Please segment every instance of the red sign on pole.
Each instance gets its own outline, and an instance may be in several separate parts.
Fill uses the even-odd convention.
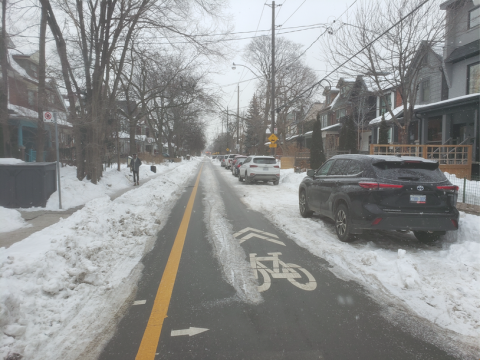
[[[52,119],[53,116],[51,112],[45,111],[44,113],[43,111],[44,120],[48,121],[52,120]]]

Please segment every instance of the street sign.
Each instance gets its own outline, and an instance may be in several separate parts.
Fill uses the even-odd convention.
[[[49,121],[51,121],[53,116],[51,112],[47,111],[45,111],[43,112],[44,120]]]
[[[278,138],[275,134],[271,134],[269,138],[268,139],[273,143],[277,141],[278,139]]]
[[[277,146],[277,144],[276,143],[273,143],[269,144],[269,147],[272,148],[276,148]]]
[[[226,150],[227,152],[231,150],[229,149],[228,147]]]

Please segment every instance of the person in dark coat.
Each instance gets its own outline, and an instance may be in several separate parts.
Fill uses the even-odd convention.
[[[133,172],[134,187],[135,185],[139,185],[139,170],[140,166],[142,163],[140,159],[138,158],[136,154],[133,154],[132,157],[133,157],[130,163],[130,166]]]

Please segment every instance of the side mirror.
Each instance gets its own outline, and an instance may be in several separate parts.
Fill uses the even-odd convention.
[[[311,169],[309,170],[307,170],[307,176],[311,177],[313,178],[315,174],[315,170]]]

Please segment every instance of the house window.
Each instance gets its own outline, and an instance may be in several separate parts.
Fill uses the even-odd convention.
[[[471,94],[480,92],[480,62],[478,62],[467,66],[467,94]]]
[[[422,102],[426,102],[430,101],[430,83],[428,78],[420,83],[420,101]]]
[[[480,24],[480,7],[477,7],[470,11],[469,10],[468,19],[468,27],[469,29],[477,26]]]
[[[28,90],[27,94],[28,98],[28,104],[31,106],[35,106],[35,92],[31,90]]]
[[[321,127],[324,128],[328,126],[328,119],[327,114],[322,114],[321,117]]]
[[[434,118],[429,118],[428,121],[428,132],[427,136],[428,142],[441,143],[442,139],[442,119],[441,117],[438,117]]]
[[[340,109],[336,111],[336,118],[339,119],[345,116],[346,114],[346,109]]]
[[[388,112],[388,109],[391,109],[392,103],[391,94],[386,94],[388,95],[382,96],[380,98],[380,114],[378,115],[383,115]],[[386,99],[387,101],[384,100]],[[388,103],[388,107],[387,105]]]

